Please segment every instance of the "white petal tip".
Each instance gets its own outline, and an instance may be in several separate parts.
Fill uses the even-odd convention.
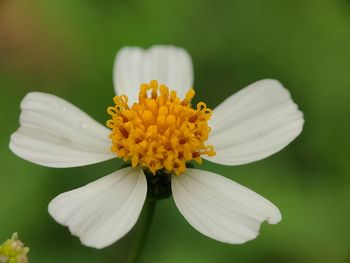
[[[272,218],[272,216],[267,218],[266,221],[270,224],[275,224],[279,223],[282,219],[282,217],[279,211],[279,209]]]

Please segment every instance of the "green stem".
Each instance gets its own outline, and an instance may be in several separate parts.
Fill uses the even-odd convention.
[[[132,257],[130,263],[139,263],[142,258],[147,238],[150,227],[155,209],[157,200],[148,199],[148,197],[145,202],[145,204],[142,217],[143,221],[143,227],[140,239],[135,250],[135,252]]]

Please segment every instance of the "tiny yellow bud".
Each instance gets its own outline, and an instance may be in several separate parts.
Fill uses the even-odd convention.
[[[11,239],[6,240],[5,242],[0,245],[0,263],[28,263],[28,260],[27,255],[29,251],[29,248],[24,246],[24,245],[18,238],[18,234],[14,232]]]

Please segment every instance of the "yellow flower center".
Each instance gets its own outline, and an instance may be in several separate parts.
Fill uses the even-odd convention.
[[[124,95],[114,97],[115,106],[108,107],[107,111],[112,117],[107,123],[107,127],[112,129],[110,136],[112,143],[111,151],[126,161],[130,161],[133,167],[139,165],[150,170],[153,174],[162,169],[170,173],[174,171],[177,176],[184,172],[186,168],[186,162],[193,160],[200,164],[202,160],[200,156],[203,154],[210,156],[216,155],[212,145],[205,145],[205,142],[208,138],[210,128],[207,123],[213,112],[205,106],[207,105],[202,102],[198,103],[195,109],[191,107],[191,101],[195,94],[194,90],[190,89],[183,100],[177,97],[176,91],[171,91],[164,85],[158,86],[158,82],[154,80],[147,84],[142,84],[139,93],[139,100],[130,107],[128,104],[128,97]]]

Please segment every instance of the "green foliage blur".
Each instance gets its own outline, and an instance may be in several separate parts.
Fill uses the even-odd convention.
[[[55,94],[75,104],[103,124],[108,118],[106,107],[111,105],[113,96],[112,67],[116,52],[125,45],[148,47],[154,44],[171,44],[184,47],[191,53],[194,63],[197,100],[205,100],[210,107],[214,107],[227,97],[250,83],[263,78],[276,78],[287,87],[305,115],[306,122],[303,133],[289,146],[274,156],[252,164],[234,167],[226,167],[206,162],[201,168],[217,172],[250,188],[272,201],[281,209],[283,220],[276,226],[263,225],[259,238],[243,245],[226,245],[207,238],[192,228],[180,214],[171,198],[159,202],[147,241],[143,262],[157,263],[194,262],[333,262],[350,262],[350,177],[349,151],[350,147],[350,0],[298,0],[292,1],[270,0],[232,1],[184,0],[173,1],[155,0],[121,0],[117,1],[79,0],[74,1],[62,0],[43,1],[3,0],[0,4],[0,229],[0,243],[17,231],[30,250],[29,262],[128,262],[140,237],[140,223],[122,240],[103,250],[95,250],[81,245],[78,238],[71,236],[68,229],[58,224],[48,215],[47,204],[59,193],[79,187],[116,170],[123,164],[120,160],[114,160],[92,166],[70,169],[50,169],[27,162],[12,154],[8,148],[10,135],[18,128],[19,103],[26,93],[34,90]]]

